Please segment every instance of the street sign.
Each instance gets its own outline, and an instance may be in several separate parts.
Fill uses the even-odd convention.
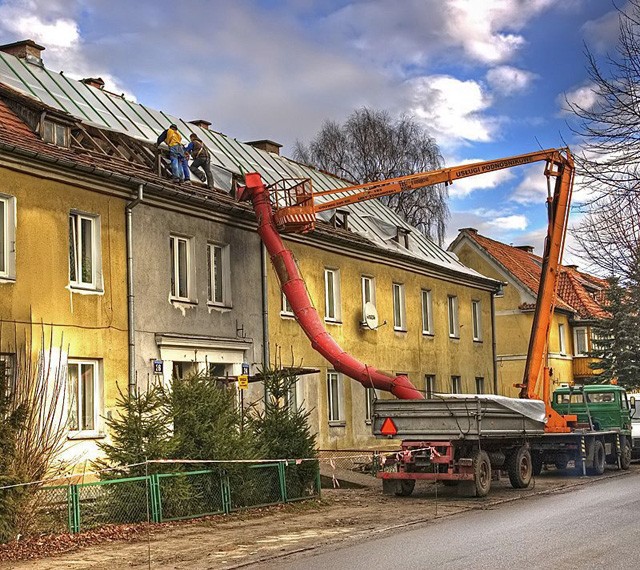
[[[153,360],[153,373],[156,374],[163,374],[163,361],[161,360]]]
[[[248,375],[250,367],[248,363],[242,363],[242,374],[244,375]]]
[[[238,387],[240,390],[244,390],[248,389],[248,375],[239,375],[238,378]]]

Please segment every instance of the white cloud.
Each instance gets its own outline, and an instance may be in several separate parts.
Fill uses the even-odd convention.
[[[526,168],[525,176],[510,196],[509,199],[517,203],[524,204],[539,204],[545,202],[548,192],[547,179],[544,175],[544,163],[537,163]],[[552,179],[551,184],[551,188],[553,192],[554,181]]]
[[[445,147],[461,141],[488,142],[494,137],[498,127],[497,120],[482,114],[490,107],[491,100],[478,82],[472,80],[462,81],[451,76],[437,75],[409,80],[405,84],[410,112],[433,132],[439,144]]]
[[[512,215],[494,218],[493,220],[487,222],[488,225],[504,231],[517,230],[525,230],[529,224],[526,216],[521,214]]]
[[[530,72],[509,66],[501,66],[490,69],[487,73],[486,78],[488,83],[495,92],[504,95],[511,95],[523,92],[528,88],[532,81],[536,79],[537,75]]]
[[[599,98],[596,92],[596,88],[595,84],[591,83],[587,85],[580,86],[565,94],[558,97],[558,103],[561,109],[564,114],[571,114],[573,113],[567,104],[576,106],[587,111],[592,110],[597,103]]]

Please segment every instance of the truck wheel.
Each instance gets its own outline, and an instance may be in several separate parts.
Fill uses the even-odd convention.
[[[413,493],[415,486],[415,479],[400,479],[397,488],[394,495],[401,496],[409,496]]]
[[[599,440],[595,440],[593,444],[593,459],[592,466],[587,470],[589,475],[602,475],[605,470],[605,451],[603,443]]]
[[[474,453],[473,460],[475,495],[478,497],[485,497],[489,492],[491,484],[491,463],[488,455],[485,451],[479,450]]]
[[[632,450],[631,443],[628,438],[623,436],[621,439],[621,452],[620,465],[622,470],[628,470],[630,467],[632,456]]]
[[[509,479],[513,488],[519,489],[528,487],[532,476],[533,471],[532,458],[530,452],[526,447],[522,446],[507,456],[506,463]]]
[[[555,467],[559,470],[563,470],[567,468],[568,463],[569,459],[566,455],[556,457],[554,463]]]

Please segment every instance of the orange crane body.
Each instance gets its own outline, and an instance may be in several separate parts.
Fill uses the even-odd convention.
[[[399,398],[414,399],[423,397],[406,376],[394,377],[363,364],[343,351],[326,331],[320,318],[310,299],[292,254],[284,245],[279,234],[288,232],[303,233],[314,230],[317,213],[384,196],[443,183],[451,184],[457,180],[495,171],[542,161],[547,162],[544,173],[548,180],[555,178],[554,190],[547,193],[548,228],[544,246],[542,271],[523,380],[519,385],[521,398],[538,399],[538,386],[542,382],[542,396],[547,412],[546,431],[563,433],[570,431],[569,424],[575,420],[575,416],[560,416],[550,405],[550,373],[546,365],[549,331],[554,311],[559,270],[564,244],[574,178],[574,162],[569,148],[544,150],[500,159],[444,168],[382,181],[314,193],[309,179],[284,179],[267,188],[257,173],[246,174],[246,185],[238,188],[237,199],[251,200],[258,219],[258,231],[269,252],[284,292],[298,321],[316,349],[340,371],[369,387],[390,391]]]

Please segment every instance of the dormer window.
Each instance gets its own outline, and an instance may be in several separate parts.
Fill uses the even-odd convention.
[[[398,226],[396,235],[394,239],[401,245],[405,248],[409,250],[409,230],[403,227]]]
[[[346,230],[348,229],[348,217],[350,213],[349,211],[342,209],[337,209],[331,218],[331,222],[334,228],[340,228]]]
[[[49,120],[45,120],[43,123],[42,136],[44,141],[61,147],[69,147],[69,128],[65,125]]]

